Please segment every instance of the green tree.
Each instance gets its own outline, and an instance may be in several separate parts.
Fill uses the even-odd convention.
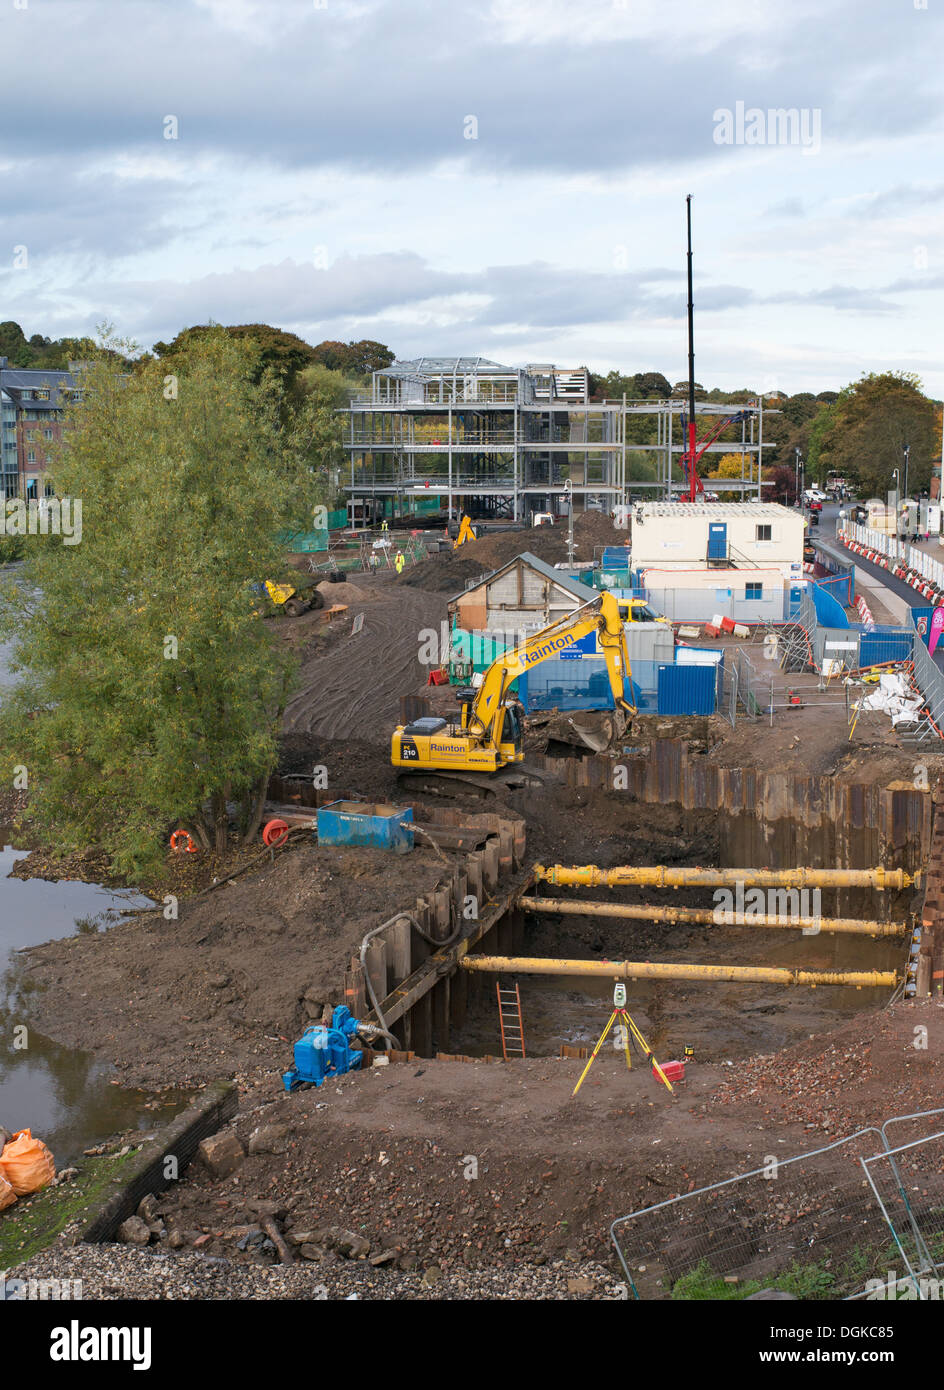
[[[0,356],[7,356],[12,362],[23,349],[29,349],[23,330],[19,324],[14,321],[0,322]]]
[[[252,353],[252,379],[258,383],[266,371],[274,371],[283,381],[286,386],[290,386],[297,372],[317,360],[314,348],[293,333],[264,324],[226,326],[222,331],[233,340],[246,342]],[[154,353],[161,359],[174,355],[195,341],[219,332],[219,325],[200,325],[181,330],[170,343],[158,342],[153,345]]]
[[[297,407],[309,396],[317,398],[320,403],[337,410],[346,408],[354,395],[363,391],[362,382],[339,371],[331,370],[318,362],[300,371],[295,379],[292,389],[292,404]]]
[[[330,370],[364,377],[391,364],[395,359],[395,354],[389,347],[374,340],[363,340],[347,343],[336,340],[324,340],[313,349],[314,360]]]
[[[659,372],[651,371],[636,374],[634,378],[634,392],[637,396],[647,399],[668,399],[672,393],[672,389],[666,377]]]
[[[220,329],[191,339],[176,355],[127,375],[109,355],[101,354],[83,374],[84,402],[72,408],[52,461],[57,497],[82,499],[81,542],[67,545],[64,536],[29,536],[24,576],[2,590],[0,636],[11,640],[17,681],[0,702],[5,761],[28,769],[31,813],[60,851],[97,845],[111,855],[118,872],[137,874],[159,861],[168,831],[184,821],[208,848],[227,844],[227,801],[241,802],[245,834],[255,834],[294,666],[257,611],[251,583],[277,574],[282,560],[278,532],[310,525],[317,480],[279,424],[280,397],[271,374],[256,383],[254,355]]]
[[[904,446],[910,446],[908,485],[911,493],[929,488],[936,447],[938,406],[923,394],[920,378],[908,372],[890,372],[867,375],[843,391],[832,405],[824,404],[825,419],[811,433],[810,465],[822,479],[830,468],[857,479],[861,490],[870,495],[884,496],[894,485],[892,475],[897,468],[904,488]]]

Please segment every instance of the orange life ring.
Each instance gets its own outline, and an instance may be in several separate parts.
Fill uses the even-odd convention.
[[[184,852],[189,853],[199,853],[198,848],[194,842],[189,832],[183,829],[177,829],[172,834],[170,838],[170,849],[176,853]]]
[[[262,836],[264,844],[268,847],[282,843],[287,837],[289,830],[288,824],[282,819],[274,818],[265,825]]]

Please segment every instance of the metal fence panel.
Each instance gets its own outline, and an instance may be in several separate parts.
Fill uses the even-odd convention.
[[[914,679],[927,704],[930,716],[939,731],[944,730],[944,675],[936,665],[923,642],[916,639],[914,646]]]
[[[811,637],[815,664],[820,670],[824,659],[842,660],[847,669],[852,669],[859,664],[860,633],[857,629],[847,628],[830,628],[817,626]]]
[[[860,642],[859,665],[864,667],[886,663],[912,660],[915,633],[906,629],[875,626],[872,630],[862,632]]]
[[[944,1130],[861,1160],[863,1168],[893,1234],[899,1258],[882,1275],[888,1289],[886,1296],[893,1297],[895,1287],[909,1281],[918,1300],[940,1299],[944,1294],[944,1183]]]
[[[766,1154],[763,1166],[615,1219],[609,1231],[633,1294],[639,1299],[742,1298],[762,1287],[779,1287],[802,1299],[849,1299],[897,1297],[941,1298],[944,1287],[944,1108],[888,1118],[880,1128],[868,1127],[822,1148],[787,1158]]]
[[[632,1214],[613,1223],[611,1234],[634,1295],[641,1299],[687,1298],[700,1288],[702,1297],[742,1295],[764,1287],[782,1287],[801,1297],[849,1298],[861,1292],[867,1279],[883,1275],[896,1248],[875,1193],[863,1179],[858,1160],[873,1155],[881,1145],[881,1132],[871,1127],[828,1146],[789,1159],[765,1155],[765,1166]],[[725,1280],[736,1280],[735,1289],[725,1288]]]

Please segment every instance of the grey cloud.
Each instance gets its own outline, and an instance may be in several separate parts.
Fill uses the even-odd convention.
[[[763,302],[769,304],[791,304],[865,313],[889,313],[900,312],[900,306],[884,297],[885,291],[850,286],[834,285],[825,288],[803,292],[795,291],[777,293],[766,297]]]
[[[867,12],[849,0],[824,11],[823,24],[848,26],[842,45],[826,44],[818,26],[799,25],[786,36],[764,73],[744,69],[740,44],[728,41],[706,56],[685,46],[617,39],[587,45],[565,38],[538,45],[496,42],[479,0],[454,0],[448,7],[412,0],[378,7],[357,24],[332,11],[278,6],[260,11],[269,27],[261,43],[215,23],[210,12],[174,3],[113,4],[86,0],[78,23],[72,5],[33,6],[26,21],[5,19],[4,99],[7,111],[23,112],[16,135],[19,149],[39,153],[62,147],[89,154],[119,149],[225,152],[243,159],[264,157],[295,167],[343,164],[389,170],[429,166],[444,158],[466,158],[473,169],[608,169],[733,154],[712,144],[712,112],[740,100],[763,107],[823,107],[825,138],[925,129],[933,119],[933,66],[916,70],[912,49],[919,40],[914,24]],[[161,121],[169,113],[180,118],[180,141],[164,142]],[[35,52],[43,51],[43,101],[34,101]],[[479,139],[463,140],[463,119],[478,117]],[[925,38],[939,30],[935,16],[924,16]],[[881,43],[882,73],[871,76],[877,43]]]
[[[178,233],[171,210],[186,204],[194,187],[171,178],[123,178],[108,172],[81,172],[72,162],[53,156],[44,161],[19,161],[3,173],[3,196],[0,202],[0,243],[27,244],[32,259],[82,255],[93,259],[129,255],[163,245]]]

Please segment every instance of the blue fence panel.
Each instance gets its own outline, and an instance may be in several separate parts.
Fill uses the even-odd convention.
[[[604,547],[601,568],[606,569],[628,569],[630,564],[631,547]]]
[[[716,671],[714,667],[694,665],[690,666],[660,665],[658,671],[658,686],[657,711],[659,715],[709,715],[715,712],[716,696]]]
[[[916,631],[923,641],[925,646],[929,646],[931,619],[934,610],[933,606],[915,606],[910,609],[910,618]]]
[[[631,701],[640,713],[656,713],[658,708],[658,671],[661,663],[649,660],[634,660],[631,664]]]
[[[812,584],[812,596],[817,619],[821,625],[834,628],[843,628],[849,626],[849,621],[842,604],[817,581]]]
[[[605,665],[602,660],[567,660],[555,656],[517,677],[517,693],[527,713],[550,709],[567,710],[613,710],[614,704]],[[641,711],[657,712],[660,663],[653,661],[632,662],[631,682],[626,683],[625,696]]]
[[[852,606],[853,600],[852,582],[853,578],[851,567],[848,573],[837,573],[832,571],[827,575],[817,578],[816,584],[827,591],[844,607]]]
[[[899,628],[877,627],[872,630],[861,632],[859,663],[862,667],[890,662],[911,660],[913,651],[914,633]]]
[[[518,678],[518,694],[527,712],[550,709],[571,710],[609,710],[615,708],[604,663],[593,659],[565,660],[553,656]]]

